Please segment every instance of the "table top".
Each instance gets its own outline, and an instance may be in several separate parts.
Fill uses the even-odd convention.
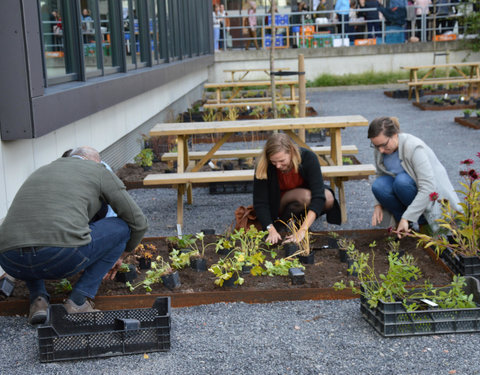
[[[403,66],[399,67],[402,69],[411,70],[425,69],[436,68],[457,67],[466,66],[479,66],[480,62],[466,62],[464,63],[458,63],[438,64],[427,65],[411,66]]]
[[[269,79],[264,81],[240,81],[226,82],[212,83],[208,83],[204,84],[204,88],[213,88],[234,87],[238,87],[261,86],[270,86],[271,82]],[[277,78],[278,85],[297,85],[299,80],[283,80],[279,81]]]
[[[161,123],[154,126],[150,131],[150,136],[185,135],[201,134],[258,131],[288,130],[303,129],[334,128],[340,128],[356,126],[368,126],[368,120],[360,115],[350,115],[346,116],[333,116],[311,117],[295,118],[273,119],[262,119],[234,121],[199,122],[187,123]]]
[[[239,72],[261,72],[270,71],[270,68],[263,68],[265,69],[259,68],[251,68],[253,69],[247,68],[243,69],[227,69],[222,71],[226,73]],[[283,71],[290,70],[289,66],[284,68],[280,68],[274,69],[275,72],[279,72]]]

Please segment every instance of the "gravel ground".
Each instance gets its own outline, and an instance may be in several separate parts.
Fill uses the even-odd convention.
[[[358,300],[343,301],[300,301],[250,305],[242,303],[219,304],[172,309],[172,350],[167,353],[152,353],[147,360],[141,355],[94,360],[46,364],[39,363],[35,329],[28,326],[25,317],[0,317],[0,374],[78,374],[83,373],[106,374],[128,373],[133,374],[155,373],[170,374],[364,374],[480,374],[479,336],[474,334],[427,336],[385,339],[375,332],[361,317]],[[308,98],[321,116],[334,115],[361,114],[369,120],[379,116],[390,115],[399,117],[402,130],[419,136],[431,146],[447,169],[451,179],[458,187],[459,160],[473,158],[479,150],[480,132],[455,124],[453,118],[461,115],[461,111],[420,111],[405,99],[390,99],[383,95],[384,88],[379,86],[374,88],[347,88],[309,91]],[[184,233],[193,233],[205,228],[214,228],[218,234],[223,232],[233,220],[233,212],[238,205],[251,203],[251,195],[209,195],[207,189],[194,188],[194,205],[186,206]],[[172,189],[131,190],[132,195],[141,206],[149,219],[150,225],[148,236],[166,236],[175,234],[176,208],[176,195]],[[370,229],[371,205],[370,180],[347,182],[348,221],[341,229]],[[342,135],[344,144],[355,144],[359,149],[358,159],[364,163],[372,163],[373,159],[365,128],[347,128]],[[313,230],[328,230],[327,226],[321,218],[314,226]]]

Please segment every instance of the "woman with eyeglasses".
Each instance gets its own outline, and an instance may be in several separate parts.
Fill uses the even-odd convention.
[[[424,224],[428,222],[433,232],[439,229],[438,225],[435,221],[441,214],[440,204],[436,203],[434,197],[441,199],[448,199],[452,205],[458,206],[459,200],[449,179],[447,172],[430,147],[425,144],[422,140],[410,134],[400,132],[399,120],[394,117],[381,117],[373,120],[369,125],[368,136],[374,149],[374,156],[377,172],[377,177],[373,183],[372,190],[376,200],[372,220],[372,225],[385,224],[393,224],[391,218],[395,219],[398,237],[402,237],[402,233],[408,232],[412,223]]]

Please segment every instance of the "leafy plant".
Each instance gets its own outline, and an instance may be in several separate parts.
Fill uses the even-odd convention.
[[[351,268],[356,270],[361,284],[360,288],[355,285],[354,281],[350,281],[349,286],[353,293],[362,295],[372,309],[377,307],[379,301],[390,302],[401,301],[407,311],[413,311],[419,308],[418,303],[411,300],[426,298],[437,304],[442,308],[464,308],[477,307],[473,301],[473,295],[466,295],[463,288],[466,284],[465,278],[456,275],[451,284],[446,288],[436,288],[426,280],[422,287],[412,289],[406,287],[407,282],[418,279],[421,275],[421,271],[415,264],[414,258],[408,254],[401,257],[395,252],[389,252],[388,257],[389,268],[386,274],[376,275],[374,268],[374,251],[370,262],[370,254],[359,252],[354,246],[349,248],[348,255],[354,261]],[[334,284],[334,290],[341,290],[347,287],[343,280]]]
[[[178,237],[177,236],[173,236],[167,237],[167,240],[170,245],[174,248],[179,249],[190,249],[193,243],[195,243],[196,239],[191,235],[190,234],[186,234]]]
[[[328,231],[328,236],[334,239],[336,239],[340,236],[339,235],[337,232],[331,231],[329,233]]]
[[[270,276],[288,276],[290,268],[299,268],[306,269],[300,262],[297,258],[290,259],[284,258],[280,258],[282,259],[277,259],[273,262],[269,261],[265,261],[264,265],[265,269],[262,274]]]
[[[239,116],[239,112],[238,108],[234,107],[230,107],[228,110],[226,117],[227,120],[229,121],[233,121],[237,120]]]
[[[193,252],[193,251],[188,252],[184,252],[176,249],[173,249],[170,254],[169,258],[172,264],[172,267],[177,270],[182,269],[190,265],[191,256]]]
[[[211,266],[208,270],[213,273],[216,277],[214,283],[219,286],[222,287],[225,281],[229,280],[233,277],[237,277],[234,283],[236,285],[242,285],[244,282],[244,278],[241,277],[241,273],[243,265],[243,262],[238,261],[235,257],[225,257],[227,258],[222,258],[216,263]]]
[[[153,150],[150,148],[144,148],[141,152],[134,157],[134,160],[139,166],[144,167],[151,167],[153,163],[154,155]]]
[[[215,244],[214,243],[206,244],[205,245],[204,238],[205,236],[203,232],[196,233],[195,238],[194,240],[189,242],[189,247],[193,252],[192,256],[197,256],[204,257],[205,253],[205,250],[210,246],[214,246]],[[200,241],[200,245],[198,245],[198,241]]]
[[[130,272],[130,265],[126,263],[122,263],[119,268],[118,271],[118,272],[122,273],[126,273]]]
[[[125,283],[131,292],[140,286],[143,286],[148,293],[152,291],[151,285],[157,283],[161,283],[162,281],[161,277],[169,273],[173,272],[173,270],[169,263],[164,261],[161,256],[157,256],[156,260],[151,264],[151,269],[146,272],[145,279],[133,285],[129,282]]]
[[[351,158],[347,156],[343,156],[342,159],[343,164],[348,165],[352,165],[353,163],[352,159]]]
[[[64,278],[60,280],[60,281],[53,284],[54,286],[55,293],[60,294],[62,294],[67,293],[72,291],[72,286],[69,280],[65,278]]]
[[[470,109],[465,109],[464,111],[463,109],[463,114],[467,117],[468,117],[472,114],[472,110]]]
[[[477,256],[480,246],[480,173],[470,166],[474,163],[474,159],[467,159],[461,162],[466,168],[459,173],[463,176],[464,181],[459,183],[463,189],[457,191],[463,198],[459,204],[460,210],[456,209],[448,200],[442,200],[438,199],[438,194],[434,192],[430,193],[430,198],[433,204],[441,204],[441,217],[436,221],[441,229],[432,235],[414,232],[411,235],[418,238],[418,244],[427,247],[433,246],[438,256],[448,247],[456,254],[460,254],[464,256]],[[480,152],[476,155],[480,158]]]
[[[157,250],[156,246],[152,244],[140,244],[135,248],[134,253],[137,258],[139,258],[152,259]]]
[[[290,232],[294,238],[294,242],[298,244],[299,250],[293,254],[288,257],[289,259],[298,255],[304,256],[308,256],[311,252],[310,241],[310,232],[307,230],[305,230],[304,238],[300,239],[300,235],[299,233],[301,228],[304,221],[301,222],[294,218],[290,218],[287,223],[280,219],[280,222],[284,224]]]
[[[210,122],[215,121],[216,117],[216,111],[213,109],[209,108],[207,111],[206,110],[202,116],[203,121],[206,122]]]
[[[476,113],[476,117],[480,118],[480,110],[475,112]]]

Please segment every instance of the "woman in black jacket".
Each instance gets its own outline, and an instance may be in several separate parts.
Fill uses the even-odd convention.
[[[290,137],[283,133],[278,133],[272,135],[267,141],[261,154],[255,172],[253,195],[254,207],[258,219],[262,225],[269,233],[267,239],[270,243],[275,244],[281,240],[281,236],[278,231],[280,224],[277,219],[287,222],[292,216],[297,218],[304,217],[296,240],[301,241],[304,237],[306,232],[316,219],[323,214],[327,212],[327,222],[340,225],[341,221],[340,207],[335,198],[332,190],[324,186],[321,170],[317,155],[311,151],[303,148],[298,148],[293,142]],[[289,235],[285,240],[290,241],[295,239]]]

